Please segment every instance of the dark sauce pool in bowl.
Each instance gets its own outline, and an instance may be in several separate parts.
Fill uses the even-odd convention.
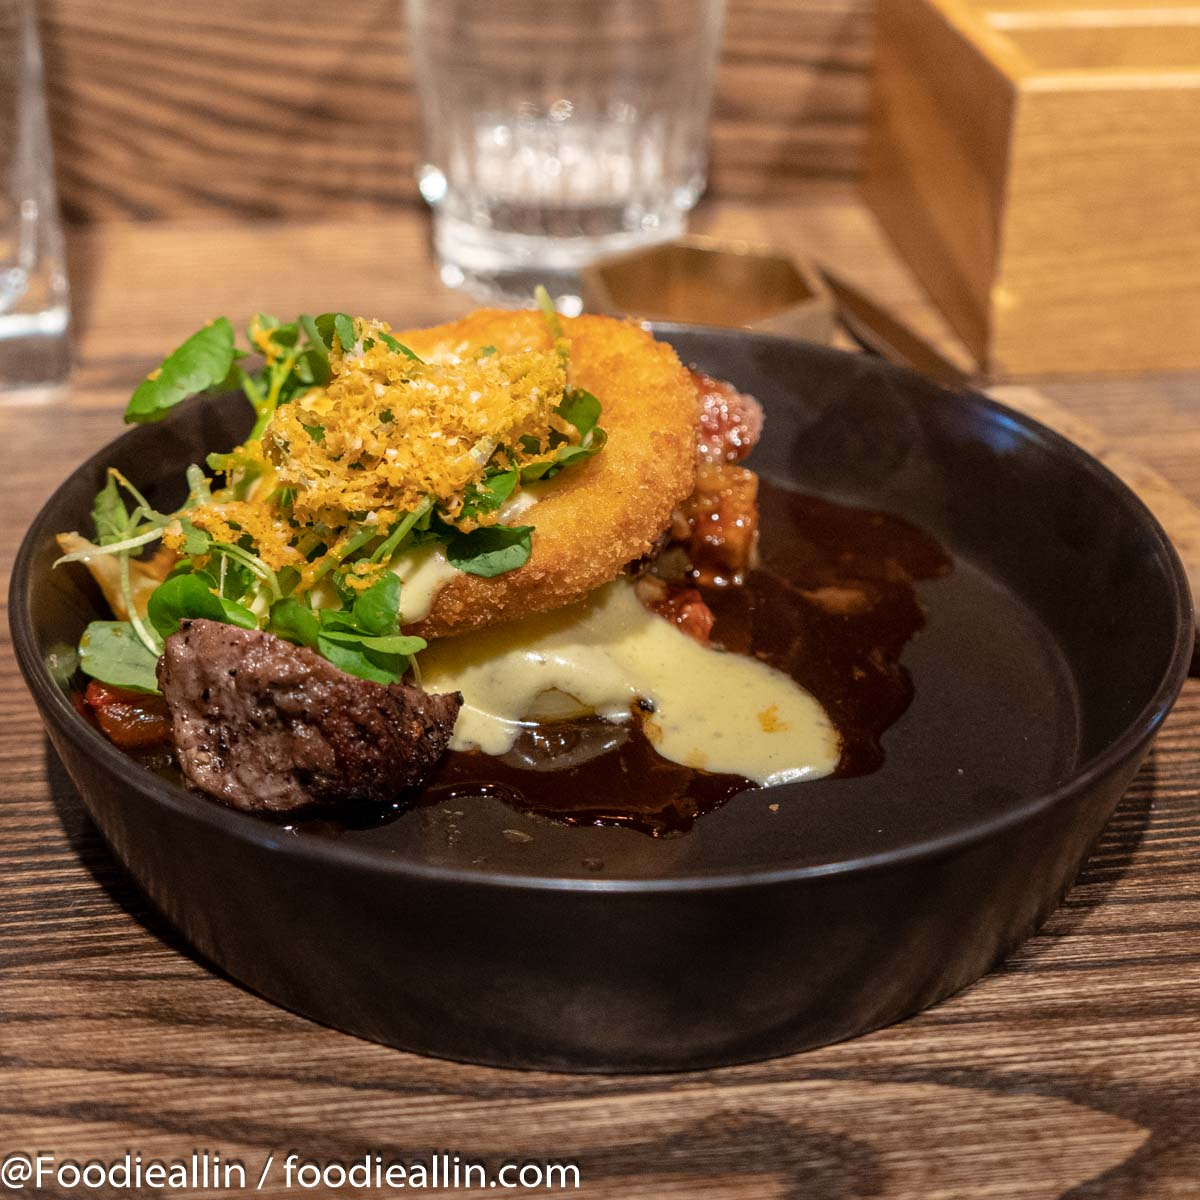
[[[904,646],[925,625],[925,614],[913,584],[947,574],[952,560],[935,540],[903,519],[880,512],[835,503],[761,480],[759,564],[742,587],[706,588],[703,596],[716,615],[711,641],[725,650],[752,655],[791,676],[814,695],[830,715],[843,743],[837,776],[862,775],[883,763],[882,734],[912,703],[913,681],[900,660]],[[460,806],[491,797],[516,810],[571,824],[617,825],[657,836],[686,832],[699,817],[755,785],[740,776],[708,773],[671,762],[656,754],[636,719],[620,724],[587,718],[532,727],[508,754],[498,758],[475,752],[448,752],[427,787],[394,809],[340,820],[314,819],[293,822],[298,831],[335,836],[350,826],[378,826],[412,806]]]

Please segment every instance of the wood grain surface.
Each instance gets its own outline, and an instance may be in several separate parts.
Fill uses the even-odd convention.
[[[335,7],[284,0],[215,0],[203,5],[174,0],[45,0],[40,7],[60,194],[71,220],[213,216],[330,218],[385,212],[417,203],[418,114],[407,59],[401,0],[351,0]],[[869,0],[730,0],[712,126],[711,186],[715,194],[742,197],[792,194],[816,177],[852,177],[859,165],[865,130],[872,5]]]
[[[1200,148],[1200,12],[1195,7],[1130,4],[1122,11],[1065,12],[1060,0],[1049,0],[1041,9],[1009,11],[1007,0],[880,0],[876,22],[877,45],[863,191],[898,246],[980,360],[996,373],[1200,369],[1200,208],[1195,165]]]
[[[1039,935],[978,984],[918,1017],[852,1042],[766,1063],[676,1076],[587,1077],[499,1071],[418,1058],[346,1037],[276,1008],[196,962],[135,890],[103,844],[44,738],[32,703],[16,673],[5,623],[0,654],[0,1156],[18,1150],[110,1159],[130,1151],[176,1159],[202,1148],[246,1162],[252,1181],[270,1153],[349,1161],[369,1153],[409,1160],[438,1150],[490,1161],[530,1158],[577,1162],[583,1187],[548,1193],[611,1200],[861,1200],[931,1200],[1191,1198],[1200,1187],[1200,748],[1200,684],[1191,683],[1067,901]],[[347,306],[414,323],[459,313],[467,302],[436,287],[416,217],[384,222],[246,226],[234,223],[115,226],[76,232],[70,245],[78,306],[78,367],[73,388],[38,405],[0,405],[0,562],[6,577],[18,541],[42,500],[79,460],[120,432],[119,408],[149,362],[209,315],[245,316],[255,307]],[[1193,500],[1200,500],[1200,386],[1195,375],[1054,384],[1053,397],[1102,431],[1109,443],[1145,459]],[[934,333],[939,324],[850,193],[817,187],[789,210],[716,205],[705,220],[711,228],[816,242],[840,271],[888,300],[912,323]],[[217,1190],[147,1191],[143,1195],[231,1195]],[[274,1176],[260,1194],[293,1197]],[[408,1195],[390,1190],[309,1194]]]

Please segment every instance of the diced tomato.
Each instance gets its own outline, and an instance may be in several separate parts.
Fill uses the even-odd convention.
[[[700,592],[695,589],[678,590],[672,589],[665,598],[655,603],[653,607],[657,613],[678,626],[683,632],[703,645],[708,644],[714,620],[714,614],[702,598]]]
[[[692,566],[692,578],[702,585],[724,585],[739,582],[751,564],[757,531],[757,476],[747,469],[721,463],[702,462],[699,468],[695,493],[681,507],[681,513],[687,520],[691,533],[685,543]]]
[[[171,734],[170,714],[163,696],[125,690],[93,680],[88,683],[83,699],[102,730],[113,743],[123,749],[134,749],[151,747],[169,741]]]
[[[763,411],[754,397],[739,392],[731,385],[699,372],[691,371],[691,376],[697,388],[701,408],[698,450],[702,460],[719,463],[736,463],[744,458],[758,441],[763,425]]]

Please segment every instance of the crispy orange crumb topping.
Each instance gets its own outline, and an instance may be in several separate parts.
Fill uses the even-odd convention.
[[[378,335],[390,331],[382,322],[357,320],[358,344],[330,353],[331,379],[324,388],[315,388],[278,409],[264,431],[263,446],[279,487],[291,489],[292,514],[302,524],[321,522],[334,528],[349,519],[386,522],[419,506],[428,496],[451,521],[462,508],[464,490],[481,480],[490,460],[519,466],[542,458],[552,430],[570,440],[574,430],[553,411],[562,402],[566,381],[565,358],[554,350],[530,350],[425,364],[388,348]],[[534,453],[521,448],[524,437],[538,448]]]

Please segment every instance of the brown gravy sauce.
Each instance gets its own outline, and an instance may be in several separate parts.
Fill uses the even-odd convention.
[[[905,645],[926,623],[914,582],[941,577],[951,569],[950,557],[935,540],[901,518],[789,490],[761,479],[759,563],[741,588],[706,588],[702,594],[716,616],[711,642],[732,652],[752,654],[793,677],[822,703],[842,737],[842,752],[836,776],[862,775],[877,769],[883,762],[882,736],[913,700],[912,678],[900,660]],[[634,720],[621,726],[591,718],[541,726],[522,735],[512,752],[498,758],[475,752],[448,752],[430,781],[410,803],[436,806],[489,794],[520,810],[568,823],[622,825],[655,836],[686,831],[698,818],[754,784],[739,776],[711,774],[660,759]]]

